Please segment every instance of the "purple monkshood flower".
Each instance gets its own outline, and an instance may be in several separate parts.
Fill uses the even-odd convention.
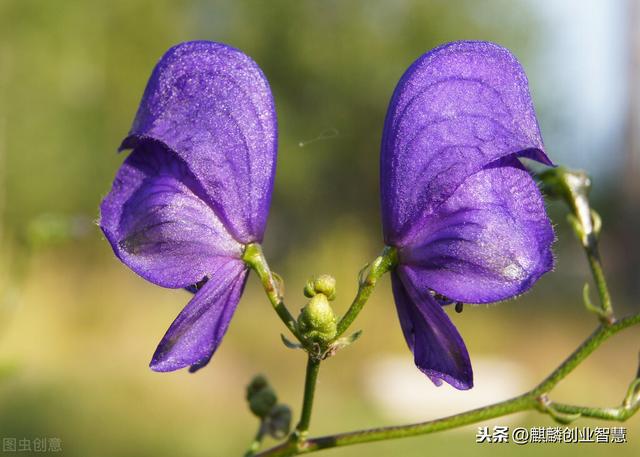
[[[438,386],[444,381],[459,389],[470,389],[474,384],[469,356],[463,340],[442,307],[450,302],[487,303],[508,299],[527,291],[538,278],[553,268],[552,244],[554,235],[539,189],[517,158],[523,157],[552,165],[545,153],[524,71],[514,56],[506,49],[488,42],[454,42],[435,49],[419,58],[402,77],[392,97],[385,122],[381,150],[381,192],[385,243],[398,249],[398,265],[392,273],[392,287],[401,326],[418,368]]]
[[[242,259],[244,245],[262,240],[272,193],[277,147],[277,123],[271,91],[265,76],[255,62],[240,51],[220,43],[198,41],[180,44],[169,50],[157,64],[149,80],[132,127],[119,149],[133,149],[118,171],[111,190],[102,202],[100,225],[118,258],[138,274],[152,283],[168,288],[190,288],[197,292],[169,328],[153,356],[150,366],[154,371],[173,371],[189,365],[192,372],[207,364],[224,336],[244,288],[248,270]]]

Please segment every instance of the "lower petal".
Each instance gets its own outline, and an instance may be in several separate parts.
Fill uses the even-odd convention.
[[[445,204],[440,207],[437,213],[424,220],[421,232],[400,252],[401,262],[409,267],[413,282],[419,290],[432,289],[452,300],[467,303],[489,303],[513,297],[526,291],[545,273],[553,268],[553,257],[551,248],[554,238],[552,226],[546,214],[543,199],[534,181],[516,158],[510,158],[499,161],[468,178]]]
[[[441,385],[443,380],[459,390],[466,390],[473,387],[473,374],[467,349],[459,333],[443,309],[433,298],[428,291],[419,292],[402,272],[402,265],[399,270],[392,273],[392,286],[397,310],[404,335],[408,345],[413,353],[416,366],[432,380],[437,385]]]
[[[155,371],[164,372],[173,371],[191,365],[193,371],[206,365],[219,345],[228,327],[245,285],[247,275],[245,266],[241,261],[231,260],[215,271],[210,278],[186,306],[171,325],[154,353],[150,366]]]

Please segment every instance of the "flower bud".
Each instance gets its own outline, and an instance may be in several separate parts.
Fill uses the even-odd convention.
[[[326,274],[322,274],[314,277],[309,280],[305,286],[304,291],[304,295],[310,298],[318,294],[324,294],[330,301],[335,299],[335,292],[336,280],[331,276]]]
[[[330,341],[337,335],[337,325],[335,315],[329,303],[327,296],[322,293],[319,293],[313,297],[302,310],[298,318],[298,325],[300,330],[307,340],[321,344],[321,345]]]
[[[247,387],[246,398],[249,404],[249,407],[253,414],[263,419],[269,413],[277,403],[277,396],[275,392],[268,383],[265,377],[261,375],[255,376]]]
[[[262,375],[256,375],[249,384],[246,389],[246,399],[250,401],[251,397],[261,390],[269,386],[267,379]]]
[[[287,405],[281,404],[277,404],[271,411],[265,420],[265,424],[269,435],[275,439],[281,439],[287,436],[290,431],[292,415],[291,410]]]
[[[251,410],[256,416],[261,418],[266,416],[271,410],[277,402],[277,397],[274,390],[270,387],[266,387],[255,394],[249,399],[249,406]]]

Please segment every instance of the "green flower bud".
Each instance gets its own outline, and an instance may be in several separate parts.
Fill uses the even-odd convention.
[[[265,417],[277,403],[277,397],[275,391],[270,387],[268,386],[253,394],[249,400],[249,406],[254,415],[261,418]]]
[[[290,432],[292,415],[291,409],[287,406],[283,404],[277,404],[271,411],[264,421],[269,435],[276,439],[281,439],[287,436]]]
[[[270,412],[277,402],[277,396],[275,392],[271,387],[265,377],[261,375],[255,376],[247,387],[246,392],[246,398],[249,404],[250,410],[258,417],[263,418]]]
[[[306,297],[311,298],[316,295],[315,289],[314,286],[314,279],[312,278],[310,279],[309,279],[305,285],[303,292]]]
[[[307,340],[318,343],[322,345],[332,340],[337,335],[337,327],[336,318],[327,298],[322,292],[312,297],[312,298],[302,310],[298,318],[298,325],[301,332]]]
[[[258,392],[269,386],[267,379],[262,375],[256,375],[249,384],[246,389],[246,400],[248,401]]]
[[[318,294],[323,294],[330,300],[334,300],[336,293],[335,294],[336,280],[331,275],[323,274],[311,278],[306,284],[304,290],[304,295],[310,298]]]

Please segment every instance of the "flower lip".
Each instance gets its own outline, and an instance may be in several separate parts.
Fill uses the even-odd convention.
[[[194,372],[208,363],[221,341],[226,332],[245,285],[247,276],[247,269],[241,261],[231,260],[221,265],[212,275],[212,279],[205,284],[195,295],[171,325],[154,353],[150,366],[152,370],[162,372],[172,371],[191,365],[190,371]]]
[[[458,389],[463,390],[470,389],[473,385],[473,375],[468,352],[464,343],[459,333],[441,306],[431,296],[429,292],[423,293],[416,289],[410,280],[405,274],[403,267],[399,267],[392,275],[392,287],[401,327],[407,343],[413,353],[416,366],[432,380],[437,386],[441,385],[443,380]]]

